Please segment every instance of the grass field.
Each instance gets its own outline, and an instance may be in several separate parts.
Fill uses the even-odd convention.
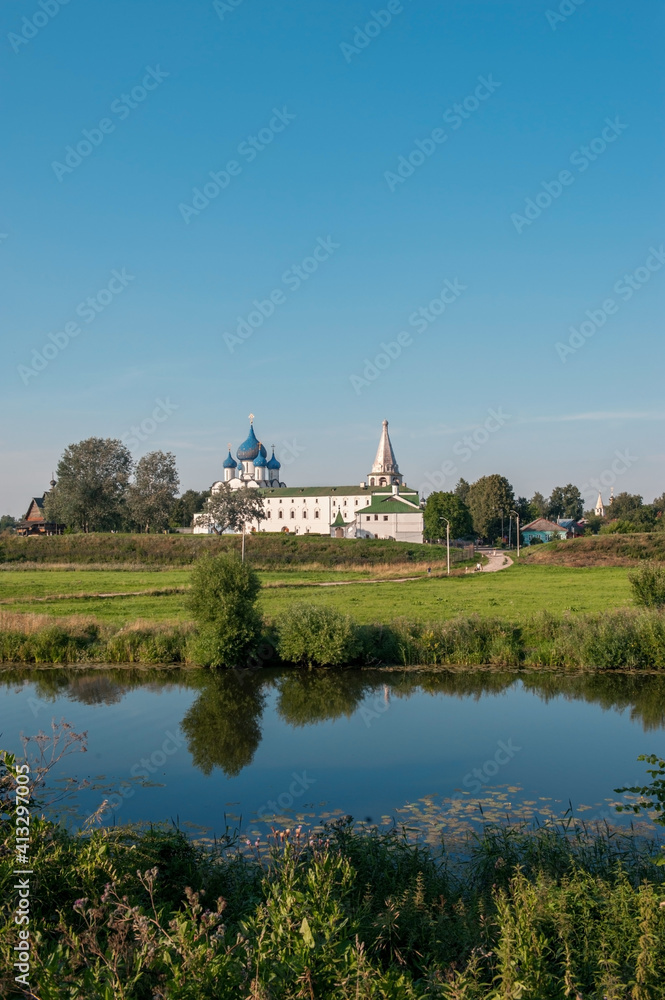
[[[285,571],[260,573],[263,585],[259,607],[270,619],[296,600],[332,606],[347,612],[361,623],[386,622],[402,616],[417,620],[440,620],[460,613],[502,617],[518,622],[545,608],[555,614],[567,611],[587,613],[632,605],[627,570],[615,567],[575,568],[523,563],[499,572],[435,578],[422,577],[409,582],[354,582],[338,586],[314,586],[320,582],[339,583],[345,579],[358,580],[358,573],[330,571]],[[4,570],[0,575],[0,608],[10,611],[31,612],[59,616],[82,614],[118,624],[143,619],[159,622],[188,620],[185,591],[166,593],[162,591],[187,586],[190,569],[171,569],[159,571],[71,571],[49,570]],[[120,594],[138,591],[154,591],[133,596],[104,597],[71,595]]]

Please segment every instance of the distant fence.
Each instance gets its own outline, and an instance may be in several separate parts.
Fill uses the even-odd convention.
[[[450,557],[451,563],[458,563],[474,559],[475,553],[475,547],[473,543],[465,544],[451,542],[450,547]],[[437,540],[436,544],[440,545],[445,547],[445,539],[443,540]]]

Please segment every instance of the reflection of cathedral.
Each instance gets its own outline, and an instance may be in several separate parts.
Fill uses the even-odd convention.
[[[423,518],[418,494],[405,485],[397,463],[388,432],[388,421],[384,420],[376,457],[366,480],[357,486],[287,487],[280,479],[280,464],[274,453],[268,459],[266,448],[255,435],[253,423],[254,417],[250,415],[250,434],[237,450],[237,462],[232,455],[230,444],[228,455],[223,464],[223,479],[213,484],[212,491],[217,493],[226,482],[233,489],[248,488],[260,490],[265,506],[265,519],[247,526],[251,531],[303,534],[321,534],[344,538],[390,538],[395,540],[421,543],[423,539]],[[201,522],[200,515],[194,515],[194,533],[207,533],[213,530]]]

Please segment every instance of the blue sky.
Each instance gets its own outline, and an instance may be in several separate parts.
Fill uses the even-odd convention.
[[[615,0],[555,3],[505,0],[385,3],[241,0],[87,1],[3,4],[0,20],[4,150],[0,218],[3,353],[0,509],[19,515],[45,487],[64,447],[89,435],[131,438],[131,427],[143,427],[134,455],[158,448],[176,453],[183,488],[205,488],[218,476],[228,440],[238,447],[253,411],[257,435],[282,456],[287,485],[360,482],[369,470],[385,416],[401,468],[412,486],[452,488],[457,478],[502,472],[522,495],[572,481],[581,487],[598,481],[652,498],[665,490],[662,320],[665,283],[661,53],[664,12],[655,2],[632,9]],[[256,328],[243,340],[236,329],[252,313]]]

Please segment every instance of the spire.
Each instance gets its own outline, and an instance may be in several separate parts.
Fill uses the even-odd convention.
[[[399,470],[393,450],[388,431],[388,421],[384,418],[382,426],[382,432],[378,448],[371,472],[375,474],[392,475],[399,475]]]

